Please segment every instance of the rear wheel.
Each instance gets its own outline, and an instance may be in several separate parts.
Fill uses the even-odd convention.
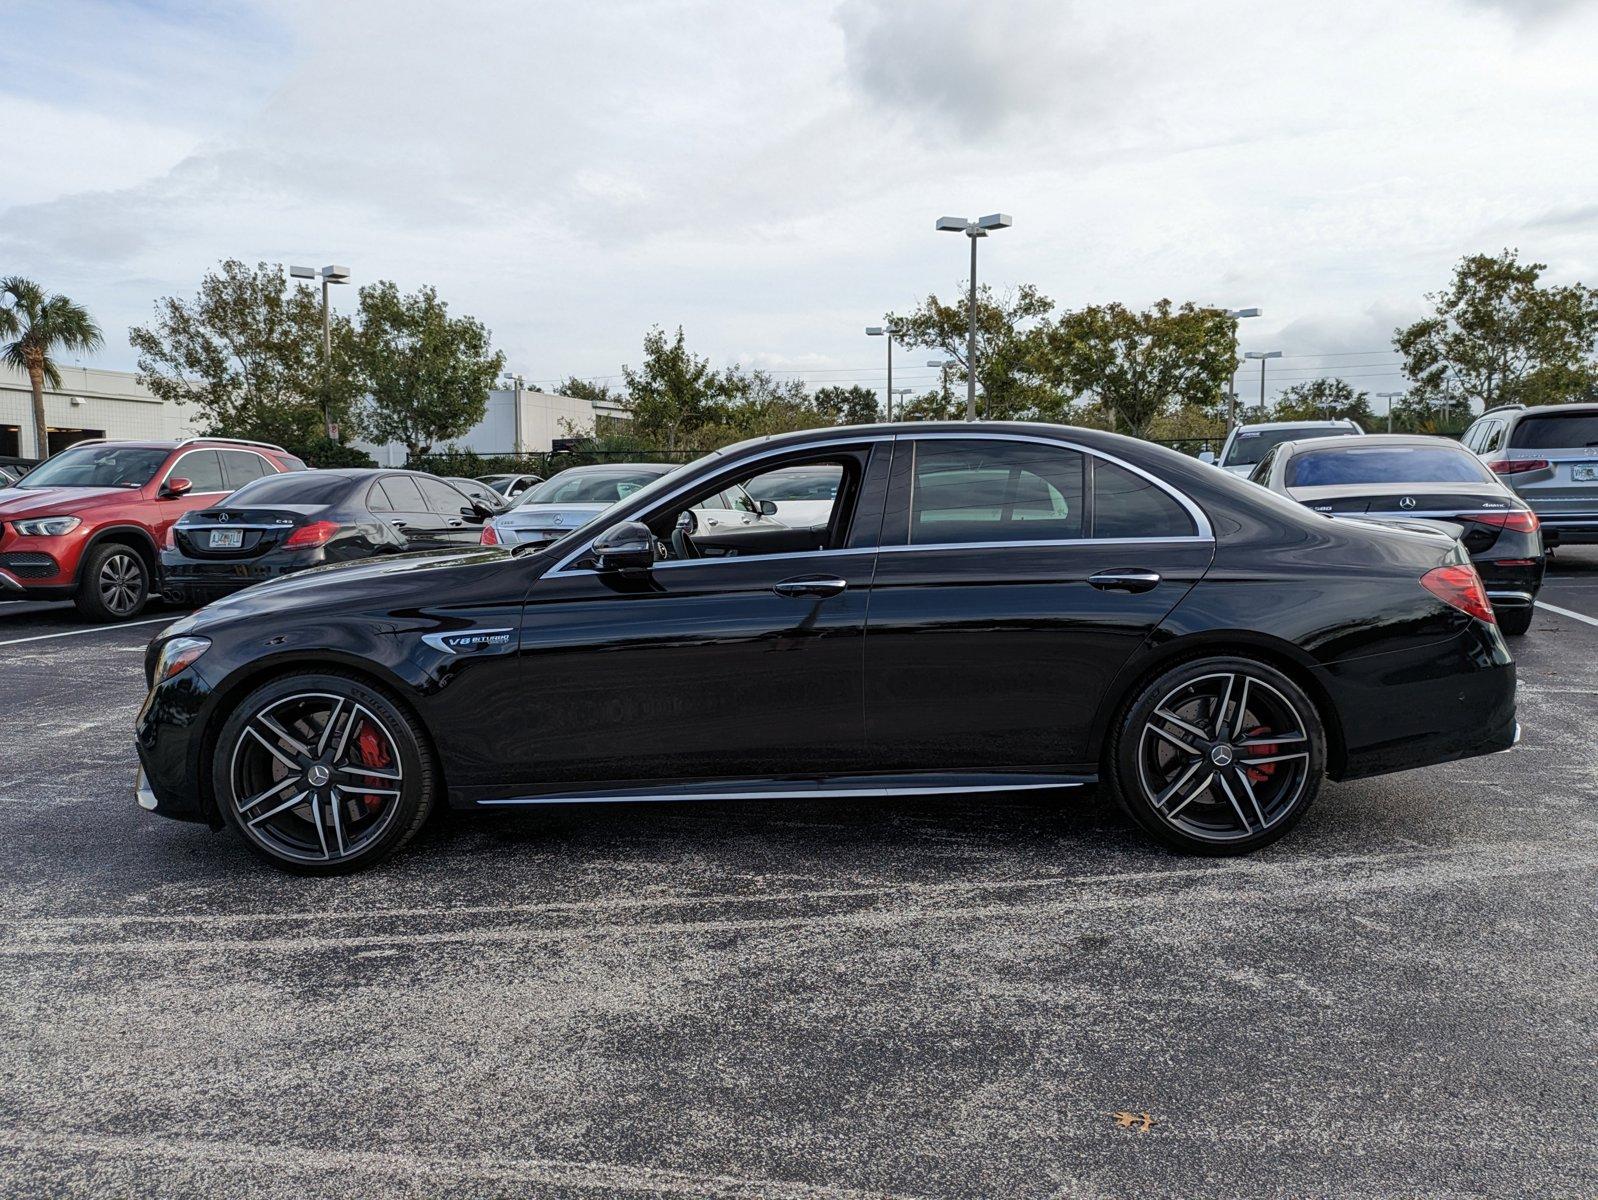
[[[79,583],[73,598],[78,611],[90,619],[101,623],[131,619],[142,610],[150,597],[150,570],[144,558],[132,547],[118,543],[106,543],[90,551],[82,566]]]
[[[1109,746],[1106,776],[1121,805],[1142,828],[1167,845],[1190,852],[1219,855],[1243,854],[1277,841],[1301,819],[1320,788],[1325,764],[1325,736],[1315,705],[1290,678],[1267,664],[1246,658],[1216,657],[1182,663],[1147,684],[1128,707]]]
[[[422,731],[413,718],[380,692],[354,677],[335,674],[305,674],[276,679],[247,696],[224,724],[213,762],[213,783],[221,812],[255,854],[281,869],[304,874],[336,874],[365,868],[393,854],[422,827],[434,803],[437,773]]]
[[[1495,613],[1497,622],[1502,632],[1507,636],[1523,636],[1529,631],[1534,615],[1533,607],[1528,605],[1524,607],[1502,610]]]

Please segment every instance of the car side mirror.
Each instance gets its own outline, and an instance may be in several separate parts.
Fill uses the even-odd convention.
[[[655,563],[655,537],[647,526],[639,522],[628,521],[617,524],[596,538],[591,548],[597,568],[602,571],[647,570]]]
[[[485,520],[495,515],[495,511],[486,505],[475,501],[462,509],[462,515],[477,520]]]
[[[758,502],[760,514],[767,516],[775,516],[778,511],[778,506],[776,502],[769,499],[763,499]]]
[[[1216,457],[1213,451],[1205,448],[1198,456],[1199,461],[1207,465],[1215,465]]]
[[[190,479],[180,477],[168,479],[160,493],[162,497],[171,498],[181,497],[192,490],[193,485]]]

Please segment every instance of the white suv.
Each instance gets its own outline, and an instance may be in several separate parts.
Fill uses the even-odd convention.
[[[1271,422],[1237,425],[1229,434],[1214,465],[1246,479],[1268,452],[1280,443],[1291,441],[1302,441],[1327,437],[1361,435],[1365,432],[1353,419],[1344,418],[1335,420]]]

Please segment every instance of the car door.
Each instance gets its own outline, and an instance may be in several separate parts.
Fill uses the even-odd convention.
[[[1088,747],[1094,716],[1120,669],[1210,564],[1214,541],[1199,509],[1138,469],[1060,442],[1012,435],[908,435],[896,447],[880,558],[874,578],[865,648],[867,741],[881,770],[1092,771]]]
[[[881,438],[837,451],[853,481],[824,547],[766,554],[745,544],[737,554],[660,561],[649,571],[603,572],[581,547],[533,586],[523,612],[520,648],[522,693],[513,704],[519,719],[506,730],[518,778],[547,791],[567,781],[605,778],[617,787],[652,781],[763,781],[855,773],[870,765],[863,739],[861,648],[891,442]],[[680,512],[718,494],[731,480],[723,478],[661,497],[638,515],[665,538]],[[773,528],[778,542],[790,531]]]
[[[414,551],[442,549],[451,544],[444,518],[430,508],[418,485],[416,478],[409,475],[393,474],[384,476],[379,482],[389,504],[388,518],[392,526],[404,536],[406,549]]]
[[[440,537],[445,545],[478,545],[481,538],[482,518],[475,514],[470,500],[456,488],[441,480],[419,476],[414,481],[420,489],[430,512],[442,523]]]

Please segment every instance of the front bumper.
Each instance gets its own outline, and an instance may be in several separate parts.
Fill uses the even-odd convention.
[[[152,687],[135,720],[135,747],[139,764],[135,788],[139,807],[172,819],[207,823],[215,827],[221,824],[208,801],[209,764],[202,759],[204,720],[212,698],[211,687],[193,666]]]

